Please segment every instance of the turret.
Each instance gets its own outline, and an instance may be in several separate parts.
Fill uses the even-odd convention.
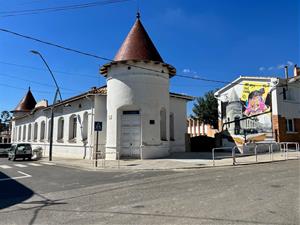
[[[107,128],[106,157],[109,159],[114,159],[118,151],[122,156],[150,158],[155,155],[157,157],[161,152],[161,156],[167,155],[169,148],[168,136],[170,95],[169,97],[169,78],[175,75],[176,71],[174,67],[165,63],[153,43],[142,24],[138,13],[137,19],[116,55],[113,62],[106,64],[100,69],[100,73],[104,75],[107,79]]]

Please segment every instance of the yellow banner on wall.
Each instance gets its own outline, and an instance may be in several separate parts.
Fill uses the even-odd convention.
[[[246,81],[245,81],[243,83],[243,88],[240,99],[245,102],[249,99],[248,98],[249,94],[255,91],[259,91],[263,92],[262,95],[262,96],[264,99],[264,101],[269,93],[270,88],[269,83],[265,82]]]

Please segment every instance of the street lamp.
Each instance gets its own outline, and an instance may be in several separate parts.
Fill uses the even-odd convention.
[[[30,52],[36,55],[40,56],[40,57],[46,66],[52,77],[56,86],[56,90],[52,107],[51,108],[51,116],[50,131],[50,135],[49,152],[49,161],[52,161],[52,152],[53,140],[53,136],[54,114],[54,105],[57,101],[58,94],[61,102],[62,100],[61,93],[59,87],[53,74],[50,68],[44,58],[39,52],[35,50],[31,50]]]

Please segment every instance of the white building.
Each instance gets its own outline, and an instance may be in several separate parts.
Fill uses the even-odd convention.
[[[12,124],[12,136],[13,142],[28,142],[35,146],[43,147],[45,157],[48,153],[49,145],[51,109],[54,113],[53,156],[93,159],[96,149],[96,141],[95,122],[99,122],[102,127],[98,134],[98,151],[105,152],[106,159],[116,159],[118,152],[121,157],[138,158],[154,158],[166,156],[173,152],[180,152],[185,151],[186,115],[186,102],[193,99],[189,96],[169,92],[169,79],[175,75],[176,69],[163,61],[143,26],[138,16],[135,23],[115,57],[113,62],[103,65],[99,72],[107,78],[107,87],[94,88],[78,96],[73,97],[48,107],[46,100],[36,104],[30,89],[14,111],[14,116]]]
[[[272,77],[241,76],[229,84],[217,91],[215,95],[218,100],[219,122],[219,130],[222,131],[222,146],[242,145],[246,142],[262,142],[266,141],[289,142],[300,142],[300,70],[295,64],[293,77],[287,79]]]

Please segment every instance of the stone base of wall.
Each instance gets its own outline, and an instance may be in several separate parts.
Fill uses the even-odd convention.
[[[294,120],[294,124],[296,132],[287,132],[286,123],[286,118],[279,115],[273,115],[272,118],[273,130],[275,137],[276,141],[281,142],[300,142],[300,118],[295,118]]]

